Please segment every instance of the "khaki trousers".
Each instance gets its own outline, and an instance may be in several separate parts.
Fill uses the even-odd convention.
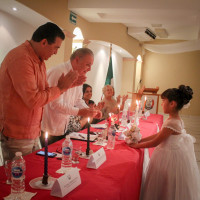
[[[1,139],[1,145],[3,158],[4,162],[7,160],[11,160],[15,155],[16,152],[22,152],[22,154],[23,156],[31,153],[39,149],[39,138],[33,139],[17,139],[6,137],[2,132],[0,133]]]

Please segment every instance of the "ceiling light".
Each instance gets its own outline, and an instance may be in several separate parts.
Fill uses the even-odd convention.
[[[151,37],[151,38],[155,39],[156,37],[156,36],[148,27],[145,31],[145,33]]]
[[[138,55],[137,57],[137,61],[142,62],[142,58],[141,55]]]
[[[17,11],[17,8],[15,7],[11,8],[14,10],[12,11]]]

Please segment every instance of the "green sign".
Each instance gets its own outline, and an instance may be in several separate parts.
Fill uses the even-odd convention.
[[[70,10],[70,14],[69,19],[72,24],[76,25],[77,15],[71,11]]]

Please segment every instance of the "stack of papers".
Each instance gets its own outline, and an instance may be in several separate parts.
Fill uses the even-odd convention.
[[[87,141],[87,134],[83,133],[74,132],[70,133],[70,138],[73,139],[85,141]],[[90,133],[90,142],[93,142],[97,139],[98,135],[91,135]]]

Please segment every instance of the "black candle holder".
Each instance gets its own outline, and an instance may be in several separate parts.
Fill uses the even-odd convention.
[[[47,185],[48,185],[48,175],[43,174],[45,175],[43,175],[42,184]]]

